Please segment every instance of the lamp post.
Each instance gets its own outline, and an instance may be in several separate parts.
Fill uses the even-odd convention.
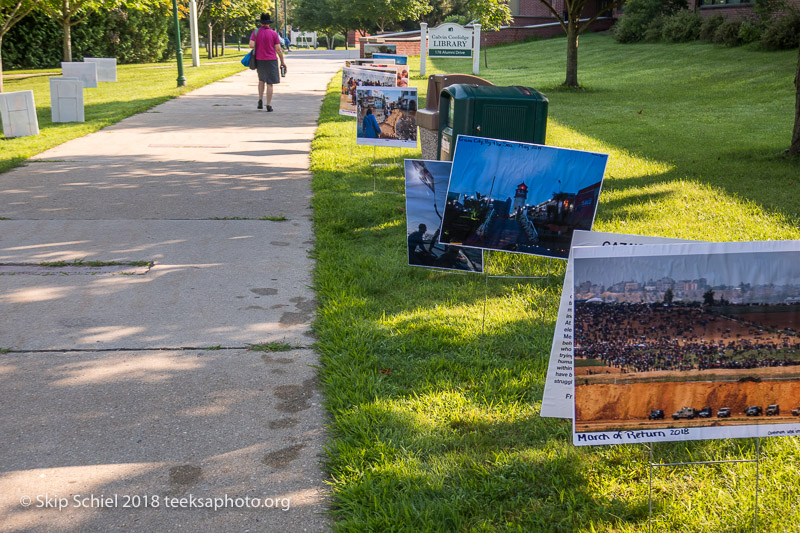
[[[175,30],[175,41],[178,73],[177,84],[178,87],[182,87],[186,85],[186,79],[184,75],[181,41],[179,22],[177,0],[172,0],[173,8],[173,15]]]

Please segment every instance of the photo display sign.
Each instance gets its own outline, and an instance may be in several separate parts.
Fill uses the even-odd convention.
[[[415,148],[417,144],[417,125],[416,121],[417,105],[417,88],[381,87],[358,87],[356,91],[357,109],[357,145],[401,147]]]
[[[531,144],[460,135],[456,145],[440,241],[446,244],[567,259],[573,232],[577,229],[588,230],[592,227],[608,156],[603,154]]]
[[[428,30],[428,57],[472,57],[473,43],[473,29],[464,27],[454,23],[445,23]]]
[[[409,67],[405,64],[387,64],[377,63],[375,64],[368,64],[357,67],[361,69],[389,72],[396,72],[397,76],[396,86],[401,87],[409,87]]]
[[[483,272],[483,251],[440,244],[438,240],[442,218],[441,211],[445,204],[452,163],[447,161],[406,160],[405,167],[408,264],[414,266],[475,272]]]
[[[396,64],[408,65],[408,56],[404,55],[391,54],[373,53],[372,57],[376,60],[390,60]]]
[[[573,235],[570,253],[565,273],[560,303],[551,350],[541,407],[540,416],[545,417],[572,419],[574,408],[574,400],[573,331],[574,324],[573,315],[573,252],[579,246],[626,246],[657,243],[678,243],[691,241],[658,237],[576,230]]]
[[[353,116],[357,116],[357,96],[356,91],[359,86],[366,87],[391,87],[396,86],[397,76],[394,70],[390,71],[372,70],[345,67],[343,70],[342,89],[339,112],[340,115]]]
[[[345,67],[361,67],[367,65],[379,64],[384,65],[391,64],[395,64],[394,59],[384,59],[380,60],[372,59],[351,59],[345,61]]]
[[[397,44],[375,43],[364,43],[364,49],[363,58],[372,58],[374,53],[391,54],[396,56],[397,48]]]
[[[800,241],[662,244],[574,248],[574,324],[575,398],[573,444],[594,445],[800,435]]]

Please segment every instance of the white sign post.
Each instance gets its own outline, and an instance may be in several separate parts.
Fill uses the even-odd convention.
[[[426,72],[427,45],[427,34],[428,36],[427,28],[428,24],[424,22],[420,24],[420,75],[424,76]]]
[[[84,57],[83,60],[86,63],[95,63],[97,66],[97,82],[117,82],[117,58],[102,58]]]
[[[473,51],[472,55],[473,61],[473,75],[479,75],[480,55],[480,41],[481,25],[476,23],[473,27]]]
[[[61,62],[62,72],[62,76],[72,78],[76,78],[82,81],[85,88],[98,88],[97,63],[69,62]]]
[[[479,70],[480,40],[480,24],[476,24],[471,28],[467,28],[454,23],[445,23],[429,30],[426,23],[421,23],[420,47],[421,63],[421,75],[425,74],[426,57],[462,57],[466,58],[473,57],[473,74],[478,76]]]
[[[190,15],[189,19],[190,25],[190,35],[192,54],[192,67],[199,67],[199,40],[197,18],[197,8],[195,0],[190,0]]]
[[[51,111],[52,122],[56,123],[75,122],[84,122],[84,101],[83,92],[84,90],[82,82],[76,78],[68,78],[50,77]]]
[[[38,120],[35,107],[33,91],[31,90],[12,92],[0,93],[0,117],[2,121],[4,136],[8,138],[15,137],[19,137],[39,134]]]

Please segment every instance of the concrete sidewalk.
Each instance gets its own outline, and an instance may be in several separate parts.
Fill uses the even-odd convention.
[[[0,263],[17,265],[0,277],[0,446],[0,531],[325,531],[324,479],[319,465],[324,423],[309,326],[314,308],[308,252],[313,248],[308,155],[326,85],[343,63],[346,52],[307,51],[288,54],[289,74],[276,89],[274,112],[256,111],[256,73],[248,71],[199,89],[91,135],[66,143],[35,158],[25,166],[0,176],[0,218],[0,257]],[[78,264],[41,268],[41,262]],[[102,264],[135,262],[135,267]]]

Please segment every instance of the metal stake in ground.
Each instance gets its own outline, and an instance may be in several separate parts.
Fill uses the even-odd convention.
[[[649,509],[648,532],[652,533],[652,522],[653,518],[652,507],[652,473],[654,467],[668,467],[679,466],[702,465],[728,464],[743,463],[755,463],[756,469],[756,475],[754,499],[754,531],[758,532],[758,495],[760,475],[760,437],[756,437],[756,455],[755,459],[737,459],[733,460],[701,461],[666,463],[654,463],[653,450],[656,443],[651,443],[649,447],[649,480],[648,503]]]

